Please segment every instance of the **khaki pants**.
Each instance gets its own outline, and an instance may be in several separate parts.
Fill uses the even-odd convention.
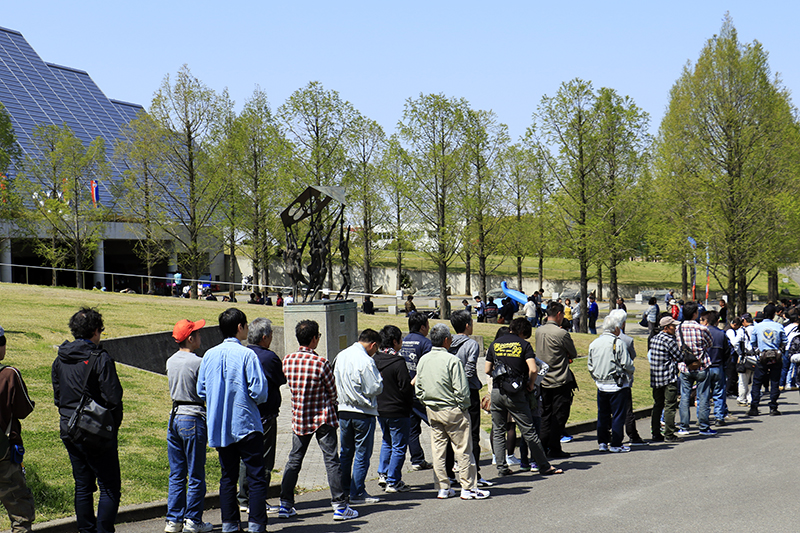
[[[458,464],[458,471],[462,490],[475,489],[477,480],[477,472],[472,453],[472,447],[470,423],[468,413],[458,408],[448,408],[435,411],[428,407],[427,412],[431,428],[433,463],[435,479],[435,488],[438,490],[451,488],[446,469],[445,460],[448,443],[452,443],[455,460]]]
[[[16,533],[26,533],[32,531],[31,526],[34,519],[34,500],[31,492],[27,487],[24,475],[20,464],[16,464],[6,459],[0,461],[0,500],[8,512],[11,522],[11,532]]]

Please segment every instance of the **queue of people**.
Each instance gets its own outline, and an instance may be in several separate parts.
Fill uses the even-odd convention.
[[[498,476],[509,475],[513,466],[545,476],[564,473],[550,461],[571,457],[561,446],[577,382],[570,365],[577,356],[562,302],[548,301],[536,330],[529,316],[510,319],[487,349],[484,369],[477,368],[481,348],[473,338],[472,314],[467,308],[453,313],[449,323],[430,325],[425,314],[410,312],[406,338],[395,325],[363,330],[355,343],[337,354],[334,365],[315,351],[322,337],[317,322],[303,319],[294,330],[300,348],[281,359],[272,349],[272,323],[264,317],[249,322],[241,309],[229,308],[218,316],[224,341],[198,357],[205,321],[180,320],[172,331],[178,350],[165,362],[172,404],[167,431],[169,478],[165,532],[211,532],[213,525],[204,521],[206,444],[217,450],[221,470],[220,501],[223,533],[240,531],[240,513],[247,512],[247,531],[265,531],[268,514],[284,520],[298,515],[293,502],[298,476],[312,438],[320,445],[330,488],[333,521],[359,517],[355,506],[379,502],[383,498],[367,493],[366,485],[377,424],[383,433],[378,462],[379,485],[387,495],[412,490],[401,478],[407,451],[414,470],[432,469],[437,498],[488,499],[492,484],[480,471],[480,408],[492,415],[492,446]],[[739,405],[748,406],[747,416],[759,416],[763,387],[769,391],[769,415],[778,416],[779,393],[796,387],[800,355],[800,310],[768,305],[753,318],[749,313],[733,318],[727,331],[718,328],[719,314],[686,301],[677,320],[671,310],[658,315],[649,330],[648,355],[654,403],[651,420],[651,442],[679,443],[689,433],[691,397],[695,395],[699,435],[713,438],[717,427],[737,420],[726,410],[731,378],[736,376]],[[121,491],[117,436],[123,417],[122,389],[112,357],[98,345],[105,325],[96,309],[82,308],[69,319],[73,340],[62,343],[52,367],[53,398],[60,414],[60,436],[69,456],[75,484],[75,511],[79,532],[113,532]],[[623,333],[627,310],[617,309],[605,316],[602,333],[589,346],[587,368],[597,387],[597,441],[600,452],[622,453],[646,443],[636,431],[631,395],[636,355],[632,338]],[[23,449],[19,423],[35,408],[18,370],[0,363],[0,396],[14,401],[0,406],[0,421],[11,428],[0,441],[0,493],[15,532],[31,531],[35,506],[21,467]],[[276,458],[277,422],[284,383],[291,391],[292,447],[284,468],[278,505],[268,505],[267,492]],[[525,458],[517,462],[508,454],[507,437],[512,426],[520,429]],[[85,428],[80,422],[92,408],[103,414],[106,432]],[[431,426],[431,463],[427,462],[419,438],[421,423]],[[481,399],[480,370],[489,375],[490,393]],[[0,362],[5,357],[5,335],[0,327]],[[95,512],[93,493],[101,491]],[[653,323],[648,309],[643,317]],[[476,298],[476,309],[485,309]]]

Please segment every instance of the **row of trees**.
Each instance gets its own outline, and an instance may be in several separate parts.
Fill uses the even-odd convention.
[[[124,128],[114,156],[127,168],[112,210],[99,211],[76,199],[91,175],[101,179],[108,173],[100,141],[83,148],[67,128],[43,127],[36,134],[40,157],[27,159],[18,188],[25,198],[37,198],[34,220],[51,228],[49,245],[42,240],[40,251],[48,261],[65,260],[47,254],[67,241],[77,267],[92,248],[98,222],[120,216],[137,224],[139,253],[150,272],[165,257],[167,237],[178,244],[183,268],[196,280],[205,268],[211,249],[223,241],[227,255],[245,254],[252,261],[255,284],[268,285],[269,266],[285,243],[278,213],[308,185],[345,186],[348,198],[347,218],[354,228],[359,252],[353,256],[363,269],[364,291],[373,292],[371,269],[379,235],[391,234],[398,274],[402,271],[404,249],[423,249],[437,267],[443,310],[449,269],[455,261],[466,265],[469,285],[472,264],[477,263],[481,295],[499,257],[515,257],[518,285],[522,287],[524,257],[538,257],[540,286],[545,256],[574,256],[579,261],[581,294],[586,296],[591,272],[600,283],[607,271],[612,301],[617,297],[617,266],[631,256],[659,257],[686,265],[693,252],[688,242],[691,237],[709,254],[713,275],[742,308],[747,289],[757,273],[766,270],[775,281],[779,265],[795,261],[797,197],[798,120],[787,91],[769,71],[767,55],[759,43],[741,44],[727,16],[720,33],[708,41],[696,63],[687,65],[671,92],[670,105],[655,138],[649,136],[649,116],[630,98],[578,78],[562,84],[552,96],[543,96],[524,135],[515,144],[493,111],[473,109],[466,100],[432,93],[407,100],[395,132],[390,135],[337,94],[314,81],[293,94],[273,113],[265,93],[258,88],[237,114],[227,92],[217,93],[195,78],[185,65],[174,78],[166,77],[149,110]]]

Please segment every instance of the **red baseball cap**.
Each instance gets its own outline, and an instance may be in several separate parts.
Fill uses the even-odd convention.
[[[185,341],[191,334],[205,326],[205,321],[204,319],[194,322],[187,319],[183,319],[174,325],[172,336],[179,343]]]

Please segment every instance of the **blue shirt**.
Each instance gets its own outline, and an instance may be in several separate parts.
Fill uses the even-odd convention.
[[[786,343],[786,336],[784,328],[779,324],[769,319],[765,319],[760,323],[755,325],[750,340],[752,346],[762,352],[768,350],[781,350]]]
[[[197,394],[206,401],[208,436],[209,445],[215,448],[226,447],[239,441],[253,432],[264,432],[257,404],[267,400],[268,385],[259,361],[254,351],[241,345],[237,338],[227,338],[220,344],[208,350],[204,356],[198,372]]]

